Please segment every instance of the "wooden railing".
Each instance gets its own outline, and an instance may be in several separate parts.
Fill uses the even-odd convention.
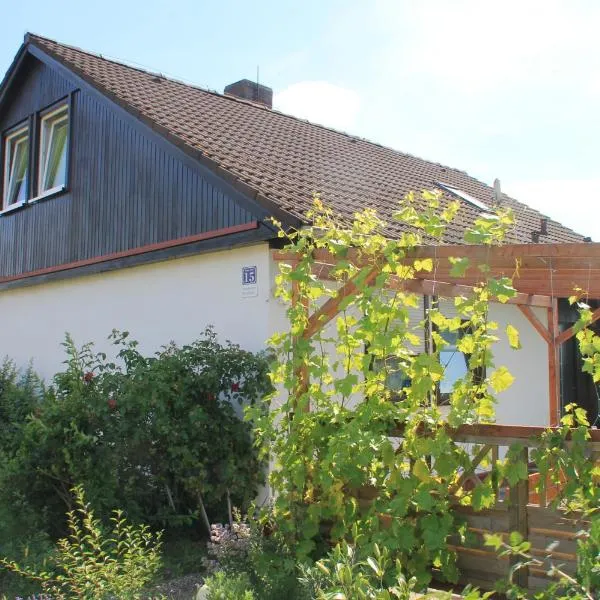
[[[575,573],[577,536],[590,525],[581,515],[569,514],[551,507],[551,501],[559,492],[558,486],[549,482],[543,490],[538,491],[539,473],[531,472],[528,478],[511,487],[506,482],[496,481],[491,482],[496,487],[498,501],[494,507],[480,511],[456,503],[455,511],[465,518],[470,537],[466,544],[456,540],[451,546],[458,554],[458,565],[464,581],[491,589],[497,580],[506,576],[510,567],[518,559],[500,559],[496,552],[484,545],[484,535],[493,533],[507,536],[513,531],[517,531],[532,544],[531,555],[543,564],[517,571],[516,582],[533,590],[548,585],[548,568],[551,563],[560,564],[565,573]],[[492,471],[491,467],[502,457],[510,446],[516,443],[522,446],[521,459],[529,465],[529,449],[539,446],[541,434],[548,429],[541,427],[486,425],[465,425],[450,432],[454,440],[466,444],[474,444],[470,468],[465,470],[454,488],[455,493],[461,488],[469,489],[482,484]],[[591,438],[585,445],[590,460],[600,462],[600,429],[590,429]],[[393,432],[393,437],[402,437],[402,427]]]

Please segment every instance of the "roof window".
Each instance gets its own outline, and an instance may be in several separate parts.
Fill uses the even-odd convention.
[[[436,186],[465,201],[472,205],[485,211],[489,211],[491,209],[487,205],[472,196],[461,190],[440,182],[435,182]]]

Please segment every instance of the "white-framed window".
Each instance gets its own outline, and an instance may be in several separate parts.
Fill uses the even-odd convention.
[[[29,131],[28,126],[23,126],[11,132],[5,137],[4,150],[4,178],[2,210],[5,210],[13,206],[21,204],[26,200],[29,169]]]
[[[67,104],[41,116],[40,127],[39,165],[38,180],[38,195],[45,194],[62,188],[66,185],[67,169],[67,158],[69,138],[69,112]]]
[[[458,349],[458,344],[461,336],[462,330],[457,331],[443,331],[442,336],[447,343],[439,352],[439,360],[444,369],[444,373],[439,385],[439,404],[448,404],[455,383],[466,376],[469,370],[468,357]]]

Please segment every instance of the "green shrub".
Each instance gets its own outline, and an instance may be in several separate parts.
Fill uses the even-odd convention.
[[[245,521],[239,518],[231,526],[213,525],[211,532],[211,541],[208,545],[208,569],[214,569],[233,577],[242,576],[249,582],[258,600],[278,600],[282,598],[289,600],[309,600],[297,578],[298,568],[292,552],[267,533],[270,526],[265,517],[259,522],[254,520]]]
[[[0,507],[0,533],[9,532],[0,539],[23,539],[21,532],[42,531],[57,539],[67,531],[64,513],[73,508],[70,489],[81,483],[101,520],[106,521],[113,506],[120,506],[131,520],[178,531],[182,528],[206,529],[197,523],[205,510],[213,522],[227,515],[227,495],[236,506],[247,507],[255,497],[264,476],[253,445],[252,427],[237,416],[235,404],[254,401],[270,390],[266,357],[248,352],[229,342],[220,345],[213,330],[208,328],[197,342],[181,347],[170,344],[152,356],[143,355],[128,334],[114,331],[111,337],[115,350],[115,361],[95,352],[91,343],[78,348],[68,336],[64,345],[67,353],[64,372],[58,373],[46,391],[30,370],[20,377],[11,362],[0,371]],[[0,547],[3,552],[16,558],[18,554]]]
[[[251,584],[247,575],[243,574],[231,575],[220,570],[206,580],[205,585],[208,590],[207,600],[252,600],[259,599],[254,594],[251,588]]]
[[[13,361],[5,359],[0,366],[0,555],[8,556],[32,567],[41,564],[52,544],[45,531],[45,512],[42,505],[39,510],[34,506],[35,500],[29,493],[27,477],[15,470],[13,460],[15,453],[19,450],[23,437],[23,430],[32,414],[38,410],[43,400],[45,391],[41,382],[30,366],[20,373]],[[21,586],[16,587],[16,577],[8,573],[0,573],[0,590],[10,594],[14,588],[16,592],[30,590]],[[12,484],[16,476],[22,484],[17,486]]]
[[[137,527],[127,524],[121,511],[115,511],[112,520],[112,530],[106,535],[99,520],[95,518],[90,506],[85,502],[84,493],[81,487],[73,489],[76,508],[68,513],[69,536],[58,541],[55,552],[50,557],[48,570],[35,571],[25,568],[10,560],[0,559],[0,565],[17,574],[38,583],[44,593],[48,594],[55,600],[85,599],[96,600],[115,598],[122,600],[132,600],[142,597],[142,591],[155,577],[160,567],[161,534],[152,534],[146,525]]]
[[[375,543],[372,554],[361,559],[357,547],[343,543],[336,546],[325,559],[319,561],[313,566],[301,568],[302,574],[300,579],[311,599],[320,600],[369,600],[373,599],[388,600],[409,600],[415,597],[414,592],[417,586],[417,578],[406,581],[400,561],[393,562],[387,549],[381,550]],[[464,590],[462,597],[466,600],[485,600],[491,597],[492,593],[482,593],[469,587]],[[453,594],[442,591],[429,593],[418,597],[424,600],[451,600]]]

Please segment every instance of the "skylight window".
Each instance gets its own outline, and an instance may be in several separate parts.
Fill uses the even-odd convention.
[[[4,189],[2,209],[7,209],[13,206],[23,203],[26,199],[29,156],[29,133],[27,127],[23,127],[9,134],[5,140]]]
[[[436,186],[440,188],[478,208],[485,211],[489,211],[490,209],[487,205],[472,196],[461,190],[440,182],[436,182]]]

